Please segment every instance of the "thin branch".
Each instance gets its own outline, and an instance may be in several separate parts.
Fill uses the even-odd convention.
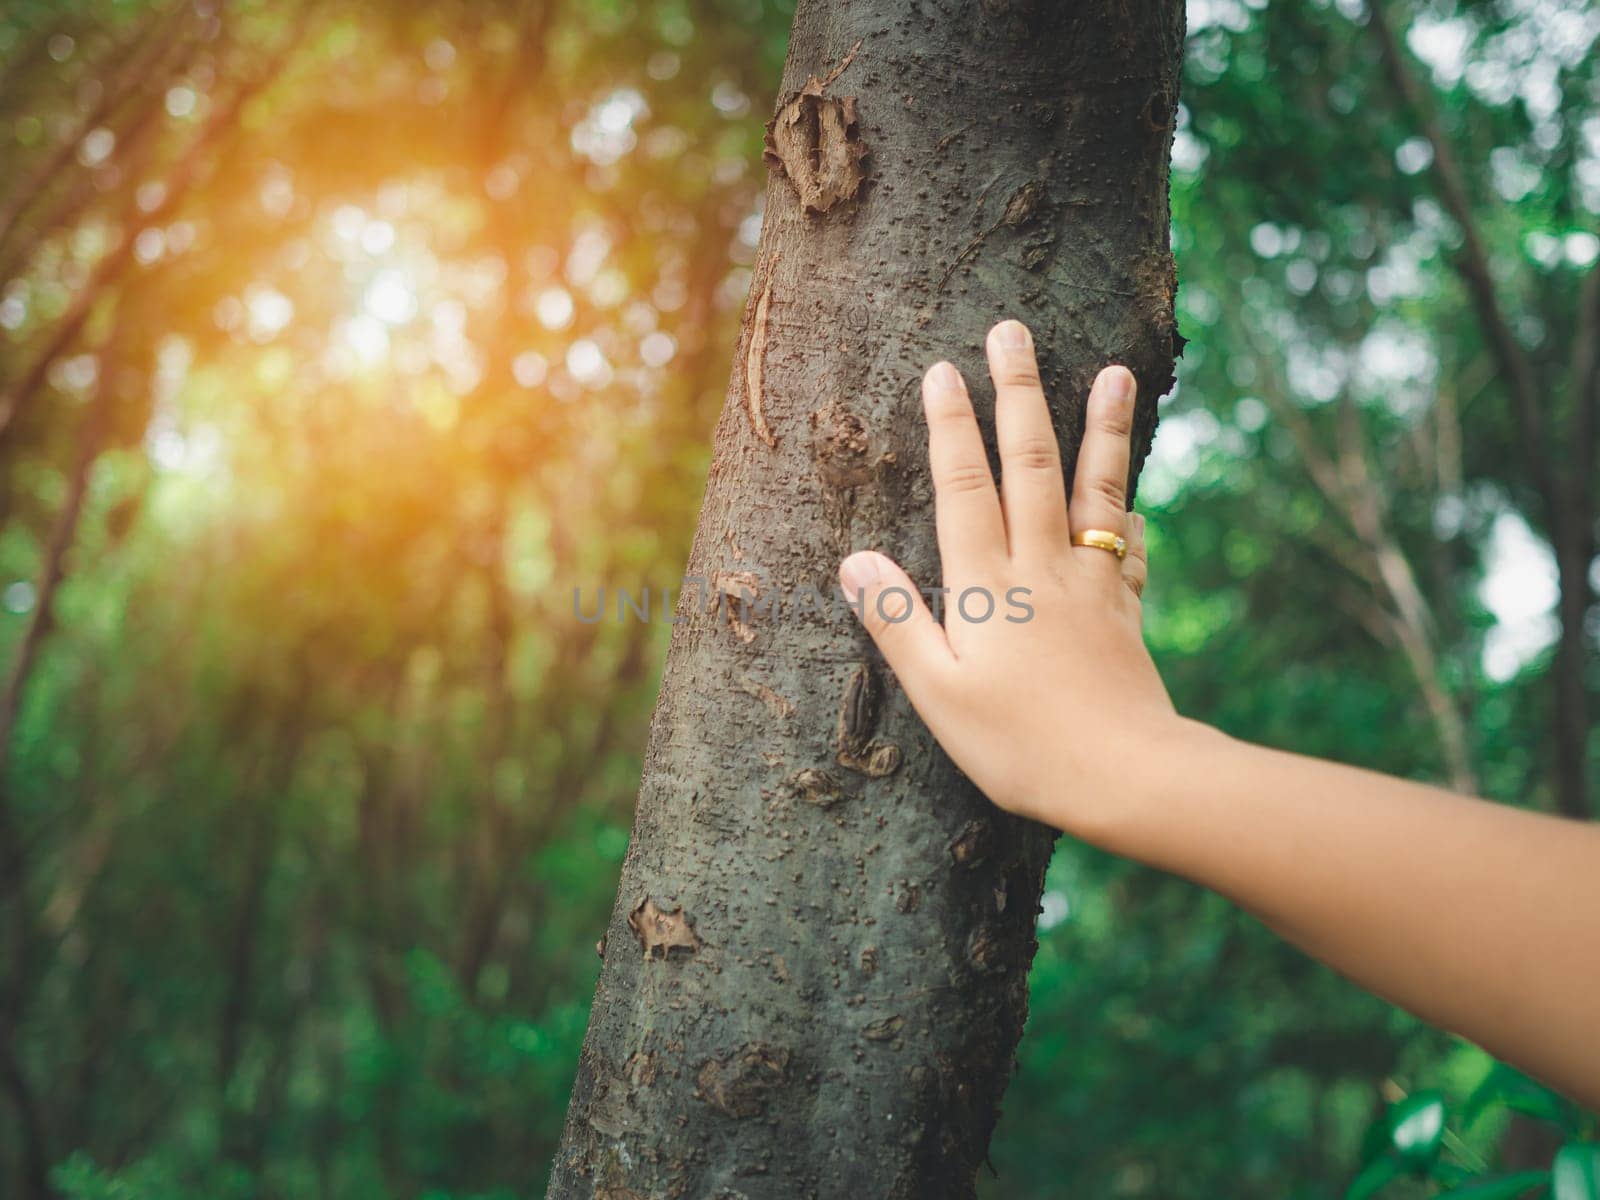
[[[0,900],[11,908],[8,927],[11,944],[0,1004],[0,1074],[23,1129],[25,1169],[31,1194],[43,1200],[50,1195],[46,1176],[49,1160],[43,1118],[17,1050],[19,1027],[27,1001],[33,969],[35,937],[27,909],[26,880],[28,863],[20,829],[12,815],[8,796],[0,789],[0,864],[4,869]],[[90,473],[98,454],[114,388],[107,372],[102,375],[71,474],[67,498],[52,528],[36,590],[33,611],[0,696],[0,770],[6,765],[18,715],[40,649],[52,625],[54,596],[65,574],[65,557],[76,537]]]
[[[0,102],[5,101],[11,88],[46,49],[50,40],[59,29],[59,25],[45,25],[36,29],[21,48],[14,52],[0,67]]]
[[[45,380],[52,364],[70,347],[82,331],[103,291],[117,280],[132,259],[136,235],[132,214],[123,221],[119,239],[100,261],[91,279],[80,291],[39,354],[17,382],[0,392],[0,438],[4,437],[19,410],[30,401]],[[310,6],[306,7],[293,32],[265,70],[236,90],[229,102],[218,107],[189,147],[168,180],[164,200],[143,218],[145,224],[160,222],[177,209],[197,179],[209,149],[218,138],[233,126],[243,107],[278,76],[306,28]]]
[[[72,159],[84,137],[102,124],[136,90],[149,88],[152,78],[166,75],[185,47],[181,40],[167,36],[189,9],[180,3],[166,12],[152,15],[129,44],[115,48],[110,56],[124,63],[112,85],[104,88],[99,102],[76,122],[71,130],[38,165],[34,172],[13,190],[0,210],[0,246],[7,244],[18,225],[43,192],[53,184]],[[162,100],[158,94],[150,103],[159,106]]]
[[[1409,559],[1389,528],[1384,493],[1371,463],[1355,404],[1347,392],[1340,396],[1336,450],[1330,454],[1318,441],[1306,415],[1292,399],[1267,348],[1256,345],[1258,369],[1267,385],[1259,390],[1271,413],[1289,432],[1312,479],[1333,512],[1344,518],[1359,544],[1359,557],[1335,554],[1353,574],[1381,593],[1386,604],[1374,604],[1377,612],[1356,612],[1363,625],[1383,644],[1400,646],[1431,715],[1451,785],[1464,793],[1478,790],[1464,717],[1442,682],[1432,613]]]
[[[22,1157],[21,1171],[28,1200],[50,1200],[51,1192],[48,1181],[50,1154],[44,1120],[38,1099],[14,1050],[19,1040],[9,1025],[8,1017],[0,1015],[0,1071],[0,1085],[10,1099],[17,1118]]]
[[[1489,259],[1459,160],[1427,92],[1412,71],[1387,16],[1383,0],[1369,0],[1369,25],[1378,40],[1386,69],[1406,105],[1413,111],[1433,152],[1432,171],[1444,206],[1461,230],[1464,244],[1456,265],[1467,287],[1482,330],[1505,378],[1515,413],[1524,455],[1539,492],[1552,533],[1560,540],[1565,521],[1560,485],[1550,458],[1539,387],[1531,360],[1515,336],[1498,297]]]
[[[52,529],[36,589],[32,613],[0,696],[0,766],[9,759],[10,746],[23,699],[39,650],[53,623],[53,599],[65,574],[65,558],[77,534],[90,472],[98,455],[114,386],[102,373],[95,400],[80,442],[79,453],[70,477],[68,495]]]
[[[1595,480],[1597,449],[1596,442],[1600,435],[1600,263],[1589,268],[1580,287],[1570,380],[1573,407],[1571,444],[1573,456],[1573,472],[1568,499],[1574,524],[1593,550],[1591,533],[1595,517]]]

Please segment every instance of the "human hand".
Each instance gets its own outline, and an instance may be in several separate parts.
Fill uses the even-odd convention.
[[[1059,451],[1028,331],[1020,322],[1006,320],[990,331],[986,350],[997,397],[995,415],[1003,478],[997,495],[971,401],[958,371],[949,362],[932,366],[922,381],[946,608],[942,627],[904,570],[876,550],[853,553],[840,566],[840,581],[851,600],[861,597],[861,618],[917,711],[956,764],[999,806],[1096,841],[1128,781],[1127,771],[1178,719],[1141,636],[1141,595],[1147,568],[1142,519],[1125,511],[1135,380],[1125,366],[1106,367],[1094,382],[1069,507]],[[1104,530],[1127,539],[1126,559],[1106,549],[1072,545],[1072,534]]]

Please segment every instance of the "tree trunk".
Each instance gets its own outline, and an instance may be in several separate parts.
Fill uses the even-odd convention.
[[[1167,179],[1184,23],[1179,0],[987,0],[976,2],[801,0],[767,152],[771,172],[761,244],[688,572],[711,586],[683,589],[590,1024],[550,1188],[551,1197],[971,1196],[1023,1027],[1037,908],[1053,833],[994,810],[938,749],[835,592],[835,566],[852,549],[875,546],[896,557],[925,588],[940,580],[918,384],[926,365],[948,356],[967,374],[986,428],[993,414],[981,349],[988,326],[1009,315],[1031,325],[1070,470],[1092,375],[1109,361],[1127,362],[1140,381],[1136,460],[1147,450],[1176,349]]]

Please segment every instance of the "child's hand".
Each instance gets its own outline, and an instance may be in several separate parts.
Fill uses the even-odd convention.
[[[922,383],[945,589],[942,628],[902,568],[880,553],[864,550],[845,559],[839,572],[846,595],[863,594],[862,618],[914,706],[954,761],[998,806],[1094,838],[1131,782],[1128,773],[1178,719],[1142,639],[1140,594],[1147,574],[1142,519],[1125,512],[1135,381],[1126,367],[1102,370],[1091,391],[1069,510],[1059,453],[1027,329],[1011,320],[991,330],[986,348],[996,391],[996,427],[1002,466],[1001,494],[996,494],[973,408],[960,375],[949,362],[931,367]],[[1071,542],[1090,530],[1126,537],[1126,554]]]

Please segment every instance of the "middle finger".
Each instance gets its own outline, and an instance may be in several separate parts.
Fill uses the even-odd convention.
[[[1069,542],[1068,506],[1059,447],[1041,382],[1031,335],[1023,323],[1008,319],[991,329],[987,344],[989,365],[996,392],[996,430],[1002,467],[1001,494],[1010,552],[1013,556],[1038,557],[1060,552]]]

